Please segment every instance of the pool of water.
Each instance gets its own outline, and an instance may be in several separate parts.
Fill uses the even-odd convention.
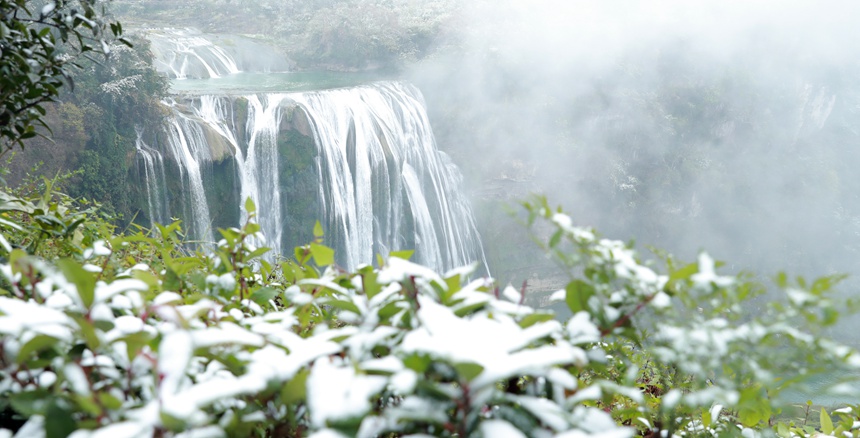
[[[199,79],[175,79],[171,81],[171,92],[177,94],[207,94],[215,92],[219,94],[242,94],[262,92],[294,92],[318,90],[356,86],[376,81],[398,79],[397,75],[377,72],[367,73],[352,73],[321,71],[315,72],[290,72],[258,73],[244,72],[215,78]]]

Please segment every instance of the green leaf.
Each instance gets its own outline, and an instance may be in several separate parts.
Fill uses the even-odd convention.
[[[106,409],[115,411],[122,408],[122,401],[116,397],[107,392],[100,392],[96,394],[101,406],[105,407]]]
[[[309,368],[302,368],[299,372],[282,387],[281,394],[282,403],[288,405],[302,401],[306,398],[306,383],[309,372]]]
[[[245,202],[244,208],[247,213],[252,214],[256,212],[256,207],[251,197],[248,197]]]
[[[450,277],[445,278],[445,284],[447,289],[443,291],[440,295],[440,299],[441,303],[446,305],[450,305],[449,300],[450,302],[451,297],[461,289],[461,278],[460,274],[456,274]]]
[[[755,427],[770,418],[772,412],[771,407],[767,398],[760,386],[754,386],[745,389],[742,391],[738,407],[738,419],[745,427]]]
[[[777,284],[780,288],[784,289],[788,287],[788,281],[787,274],[784,272],[780,272],[777,274],[776,281]]]
[[[820,412],[820,416],[821,432],[826,435],[831,435],[834,429],[833,424],[831,418],[827,412],[823,407]]]
[[[38,354],[39,352],[50,349],[58,343],[58,339],[45,335],[37,335],[22,346],[18,353],[16,361],[19,365],[24,363],[34,353]]]
[[[264,287],[255,291],[251,293],[250,299],[254,302],[262,306],[268,304],[269,301],[277,297],[279,290],[269,287]]]
[[[48,406],[45,416],[48,421],[45,421],[45,438],[66,438],[77,429],[77,424],[73,416],[73,411],[67,407],[61,406],[56,400]]]
[[[394,257],[405,260],[409,260],[414,253],[416,251],[412,250],[404,250],[400,251],[393,251],[389,253],[389,257]]]
[[[419,374],[423,374],[427,369],[431,362],[430,356],[414,354],[413,355],[406,357],[403,361],[404,366],[414,371]]]
[[[336,299],[331,299],[326,301],[325,300],[325,304],[337,309],[351,312],[360,315],[361,313],[358,307],[354,303],[347,301]]]
[[[85,271],[82,266],[73,260],[69,259],[62,259],[57,262],[57,265],[64,274],[68,280],[72,282],[76,287],[84,307],[89,308],[92,304],[94,300],[95,279],[92,273]]]
[[[462,318],[484,307],[486,303],[481,302],[477,303],[471,304],[461,307],[454,311],[455,315]]]
[[[321,267],[324,266],[328,266],[334,263],[334,250],[326,246],[314,243],[310,243],[310,251],[316,265]]]
[[[398,306],[398,302],[390,302],[381,308],[378,313],[380,320],[385,321],[401,312],[402,308]]]
[[[299,265],[303,266],[307,263],[310,252],[310,246],[298,246],[294,248],[295,258]]]
[[[364,292],[368,298],[372,298],[379,293],[382,289],[377,280],[377,274],[371,266],[366,266],[360,271],[362,279],[362,283]]]
[[[483,372],[484,367],[476,363],[466,362],[454,364],[454,367],[458,374],[467,382],[472,380]]]
[[[519,322],[520,327],[527,328],[535,324],[548,321],[554,319],[554,315],[550,313],[533,313],[528,315]]]
[[[552,248],[556,247],[560,242],[561,238],[563,234],[562,230],[557,230],[551,237],[549,241],[549,247]]]
[[[271,249],[266,247],[262,247],[255,250],[249,254],[247,255],[246,260],[250,260],[261,256],[265,254],[270,251],[271,251]]]
[[[675,292],[675,284],[678,282],[688,280],[695,274],[698,273],[698,263],[692,263],[687,265],[682,268],[675,271],[670,274],[669,279],[667,283],[667,289]]]
[[[164,290],[175,291],[179,290],[181,287],[181,279],[173,269],[167,268],[163,280],[163,286]]]
[[[581,280],[573,280],[566,287],[566,294],[565,298],[568,306],[572,313],[575,314],[581,311],[588,309],[588,301],[595,293],[593,286]]]
[[[777,434],[782,438],[789,438],[791,437],[791,433],[788,427],[785,423],[781,422],[777,424]]]
[[[132,277],[136,279],[140,280],[147,284],[151,290],[155,291],[159,290],[160,285],[160,281],[158,277],[152,273],[148,271],[138,270],[132,270]]]
[[[29,417],[35,415],[43,415],[47,407],[47,402],[50,398],[50,394],[47,390],[39,389],[40,390],[18,393],[14,393],[8,396],[8,400],[15,411],[25,417]]]
[[[704,409],[702,413],[702,425],[706,428],[710,428],[712,421],[712,417],[710,411],[706,409]]]
[[[81,331],[81,335],[89,348],[94,351],[100,346],[100,340],[96,333],[94,324],[82,316],[73,316],[73,318],[78,325]]]
[[[315,238],[316,239],[320,239],[324,236],[324,232],[320,222],[316,220],[316,222],[313,229],[313,234]]]

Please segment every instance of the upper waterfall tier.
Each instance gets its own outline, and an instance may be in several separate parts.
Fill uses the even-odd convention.
[[[290,254],[294,246],[310,242],[313,223],[319,218],[326,231],[326,243],[336,248],[338,264],[349,269],[373,263],[376,254],[385,255],[394,250],[415,249],[414,261],[442,270],[484,260],[479,234],[467,199],[461,191],[461,173],[446,155],[437,149],[421,94],[414,86],[399,82],[379,82],[361,86],[312,92],[249,94],[243,96],[203,95],[167,102],[172,111],[164,130],[147,143],[139,141],[139,173],[145,181],[146,204],[152,221],[169,215],[182,218],[195,240],[212,241],[215,228],[237,226],[244,216],[243,199],[250,198],[255,202],[266,245]]]
[[[250,38],[233,35],[223,35],[205,34],[193,29],[151,29],[146,32],[147,37],[151,42],[155,68],[173,80],[218,78],[242,72],[283,72],[289,70],[289,64],[285,57],[273,47]]]

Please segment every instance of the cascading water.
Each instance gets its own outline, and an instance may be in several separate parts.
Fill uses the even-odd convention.
[[[169,77],[177,79],[196,78],[217,78],[221,76],[238,73],[240,71],[232,56],[223,48],[213,43],[194,30],[186,29],[157,30],[149,34],[156,62],[155,68]]]
[[[209,94],[177,98],[182,103],[167,102],[173,113],[167,120],[161,148],[165,160],[171,164],[183,190],[180,213],[195,240],[211,241],[216,226],[236,226],[244,215],[244,199],[251,198],[257,206],[257,215],[267,246],[289,254],[294,246],[307,243],[292,230],[312,225],[295,218],[311,216],[324,223],[327,244],[336,248],[337,262],[348,270],[374,261],[376,254],[386,255],[393,250],[414,249],[414,261],[442,270],[485,260],[469,204],[459,189],[462,177],[448,157],[437,149],[421,94],[413,85],[397,82],[379,82],[368,85],[302,93],[251,93],[240,96]],[[149,208],[153,221],[164,217],[150,203]],[[155,173],[146,171],[147,185]],[[141,141],[141,155],[149,153]],[[302,138],[308,145],[302,153]]]
[[[160,152],[149,147],[142,139],[142,132],[138,130],[135,144],[138,156],[139,156],[144,168],[145,189],[148,209],[152,226],[156,223],[166,223],[170,218],[168,207],[166,185],[164,171],[164,163],[163,158]]]
[[[366,86],[290,95],[311,118],[316,142],[320,150],[319,170],[324,211],[329,226],[338,229],[346,250],[346,264],[351,265],[370,262],[374,253],[386,253],[390,248],[414,247],[416,260],[429,266],[453,267],[483,258],[474,248],[480,248],[480,241],[468,203],[459,192],[459,173],[436,147],[420,92],[413,86],[395,82],[385,82]]]
[[[167,126],[167,152],[178,164],[179,173],[183,186],[188,189],[183,192],[187,197],[185,203],[186,209],[185,214],[186,222],[190,224],[190,235],[199,242],[212,242],[209,209],[206,199],[202,177],[202,165],[211,159],[206,136],[201,125],[194,120],[176,111]]]

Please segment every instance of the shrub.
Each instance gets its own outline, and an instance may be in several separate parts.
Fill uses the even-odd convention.
[[[277,261],[266,253],[250,201],[245,207],[250,216],[242,229],[221,229],[222,240],[205,251],[184,250],[180,223],[119,235],[92,210],[77,212],[67,199],[49,194],[35,200],[9,195],[2,197],[2,295],[0,299],[0,389],[7,411],[24,422],[18,436],[447,436],[622,437],[650,433],[689,435],[739,434],[748,427],[767,431],[785,388],[821,372],[856,371],[860,358],[855,351],[818,336],[816,327],[833,324],[839,304],[827,291],[836,278],[824,278],[813,283],[778,281],[788,295],[767,318],[741,319],[739,309],[763,288],[741,278],[717,275],[714,262],[703,254],[695,264],[681,266],[669,258],[666,276],[643,264],[626,244],[599,238],[593,231],[573,226],[568,216],[551,210],[543,200],[525,204],[528,224],[542,223],[551,232],[545,247],[572,276],[566,289],[555,294],[574,314],[566,321],[556,320],[553,314],[522,305],[523,291],[497,288],[489,278],[470,279],[471,266],[441,274],[407,261],[409,253],[394,253],[377,268],[365,266],[351,273],[339,269],[318,225],[313,243],[296,249],[293,260]],[[783,424],[776,432],[802,433]],[[46,232],[45,242],[33,247],[32,241]]]

